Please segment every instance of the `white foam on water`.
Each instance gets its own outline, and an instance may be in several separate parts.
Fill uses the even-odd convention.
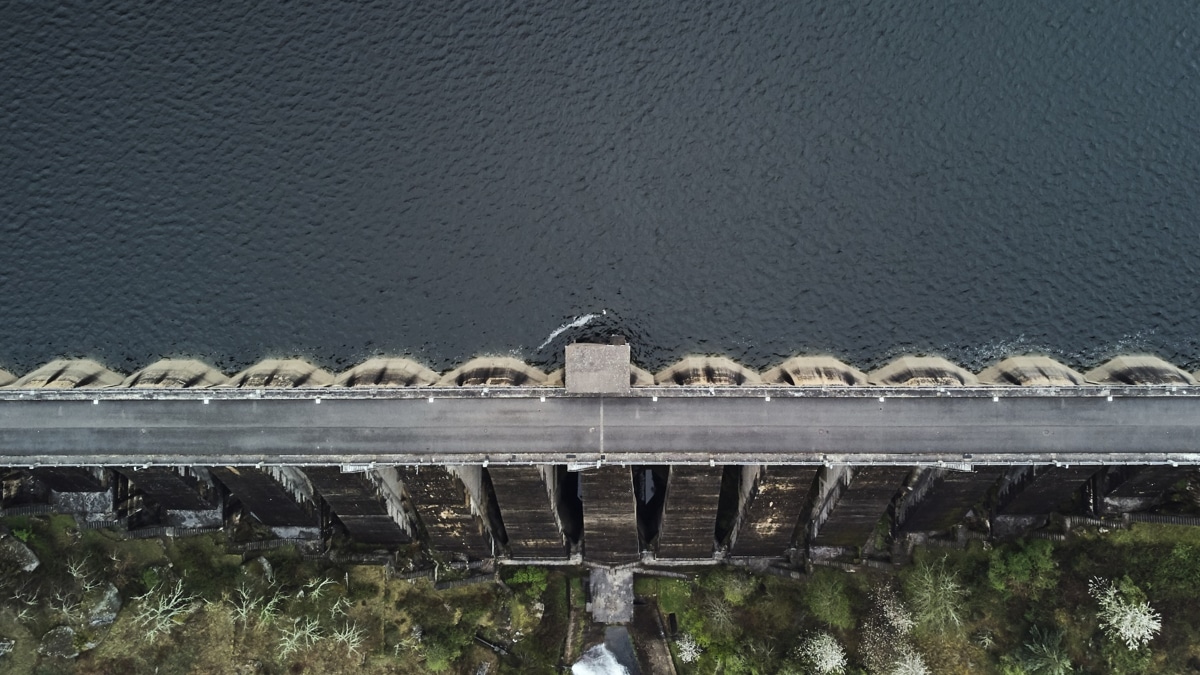
[[[570,329],[582,327],[589,323],[598,316],[590,313],[581,316],[563,325],[551,332],[544,342],[536,349],[540,350],[543,349],[564,332]]]
[[[613,653],[605,645],[601,644],[587,650],[579,661],[572,665],[571,671],[573,675],[629,675],[629,670],[619,663]]]

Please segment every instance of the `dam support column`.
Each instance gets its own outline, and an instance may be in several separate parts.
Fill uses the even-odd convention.
[[[494,546],[490,525],[485,521],[486,511],[480,507],[470,488],[482,489],[482,467],[431,466],[397,466],[397,472],[413,504],[430,546],[439,552],[463,555],[470,559],[484,559],[494,555]],[[468,483],[460,478],[465,473],[472,480]]]
[[[750,465],[742,467],[741,490],[743,498],[741,512],[730,549],[734,556],[783,558],[793,546],[798,525],[807,522],[818,466],[766,466]]]
[[[582,495],[584,532],[583,537],[584,557],[587,561],[610,565],[634,562],[640,560],[636,499],[634,494],[632,473],[629,467],[610,465],[580,472],[580,487]]]
[[[320,527],[315,504],[311,499],[311,490],[296,484],[295,469],[286,472],[277,471],[280,467],[264,470],[251,467],[210,467],[213,477],[227,488],[232,496],[255,518],[280,538],[319,539]]]
[[[984,503],[990,490],[999,480],[1005,471],[1001,468],[982,467],[973,470],[929,469],[923,471],[912,490],[897,504],[895,521],[897,530],[904,534],[922,533],[931,535],[944,534],[962,522],[972,507]],[[982,510],[980,515],[987,516]]]
[[[872,548],[872,538],[881,519],[901,488],[904,481],[912,472],[912,467],[900,466],[865,466],[854,468],[848,471],[833,467],[829,476],[840,483],[840,489],[835,485],[831,485],[824,507],[814,523],[811,545],[815,548],[831,548],[857,550]]]
[[[1082,486],[1100,470],[1100,466],[1066,466],[1019,467],[1010,471],[1001,487],[996,514],[992,519],[994,535],[1002,537],[1021,535],[1024,531],[1044,526],[1051,513],[1066,513],[1083,510],[1080,499]]]
[[[321,497],[352,539],[365,544],[394,548],[411,542],[410,533],[389,512],[385,500],[367,471],[355,472],[345,472],[339,467],[316,466],[303,468],[304,473],[312,483],[317,494]]]
[[[128,512],[130,530],[141,525],[165,525],[180,528],[210,528],[223,526],[222,505],[219,492],[213,483],[208,471],[189,467],[123,467],[113,470],[127,485],[126,496],[119,504],[120,512]]]
[[[510,555],[514,559],[567,559],[567,548],[559,509],[560,467],[555,465],[544,466],[531,465],[527,466],[495,466],[487,469],[496,497]]]
[[[1166,501],[1173,486],[1195,472],[1195,468],[1175,467],[1166,465],[1135,467],[1115,467],[1109,470],[1105,482],[1112,486],[1103,496],[1100,505],[1101,512],[1107,514],[1132,513],[1149,509]]]
[[[724,467],[680,465],[670,467],[663,516],[657,546],[658,558],[709,559],[713,557],[717,519]]]

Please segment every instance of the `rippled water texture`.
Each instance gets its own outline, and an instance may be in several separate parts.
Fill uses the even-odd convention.
[[[410,353],[439,370],[480,352],[510,352],[550,366],[567,340],[617,329],[630,335],[638,362],[653,369],[690,350],[721,352],[761,368],[796,352],[829,351],[864,367],[905,350],[932,351],[976,367],[1012,352],[1036,348],[1085,366],[1116,350],[1146,349],[1186,366],[1200,360],[1196,283],[1200,210],[1200,8],[1189,2],[948,3],[938,0],[724,3],[554,2],[396,3],[275,7],[258,3],[7,3],[0,11],[0,364],[18,373],[60,355],[88,355],[126,371],[164,355],[199,356],[228,369],[268,355],[298,354],[332,367],[379,352]],[[554,330],[587,314],[598,316],[538,349]]]

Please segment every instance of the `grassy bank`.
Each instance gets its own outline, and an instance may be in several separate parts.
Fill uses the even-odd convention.
[[[892,571],[863,568],[853,572],[821,567],[798,580],[769,576],[754,576],[726,567],[700,572],[693,581],[656,578],[638,579],[637,593],[655,598],[665,615],[674,614],[680,629],[673,646],[681,673],[909,673],[1022,675],[1026,673],[1200,673],[1200,603],[1195,602],[1200,584],[1200,529],[1166,525],[1138,524],[1127,530],[1081,532],[1064,542],[1033,539],[990,546],[978,541],[966,549],[916,549],[913,564]],[[1122,607],[1134,607],[1145,601],[1161,625],[1144,644],[1132,649],[1118,634],[1106,631],[1100,616],[1103,609],[1093,579],[1107,580]],[[840,671],[835,653],[845,657]]]
[[[79,529],[70,517],[9,518],[3,522],[42,560],[39,568],[29,574],[9,566],[0,573],[0,637],[14,640],[11,653],[0,657],[0,673],[59,673],[84,675],[195,674],[354,673],[470,673],[487,661],[494,672],[554,672],[564,647],[569,611],[568,577],[535,569],[504,586],[487,581],[438,590],[432,579],[395,579],[381,566],[337,565],[304,557],[290,548],[245,557],[226,554],[221,534],[174,540],[123,540],[110,531]],[[75,631],[65,651],[81,651],[74,659],[37,654],[43,635],[63,625]],[[96,625],[92,620],[111,584],[123,605],[111,625]],[[455,573],[443,571],[441,581],[453,580]]]
[[[439,566],[438,578],[395,579],[381,566],[338,565],[285,548],[244,556],[227,554],[222,534],[179,539],[124,540],[110,531],[80,529],[70,517],[7,518],[3,523],[42,560],[38,570],[23,573],[10,562],[0,572],[0,640],[12,640],[10,653],[0,656],[0,673],[138,674],[415,673],[472,673],[485,662],[493,673],[553,673],[582,650],[587,626],[581,571],[506,566],[498,578],[466,579],[472,572]],[[1142,523],[1118,530],[1079,530],[1066,540],[1029,539],[994,545],[976,541],[964,549],[916,548],[912,563],[896,569],[818,567],[799,577],[750,574],[734,567],[706,567],[685,579],[637,576],[635,593],[652,600],[679,628],[671,643],[681,673],[996,673],[1200,673],[1200,528]],[[1141,619],[1144,644],[1104,625],[1114,609],[1143,607],[1150,610],[1123,615]],[[43,637],[65,627],[73,631],[55,647],[77,657],[38,654]],[[96,620],[116,596],[122,604],[111,623]]]

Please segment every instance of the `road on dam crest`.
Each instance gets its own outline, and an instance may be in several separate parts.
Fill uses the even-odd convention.
[[[561,464],[812,463],[972,464],[1085,463],[1200,463],[1200,397],[933,397],[908,398],[614,397],[389,399],[41,400],[0,400],[0,463],[7,465],[278,464],[557,463]]]

